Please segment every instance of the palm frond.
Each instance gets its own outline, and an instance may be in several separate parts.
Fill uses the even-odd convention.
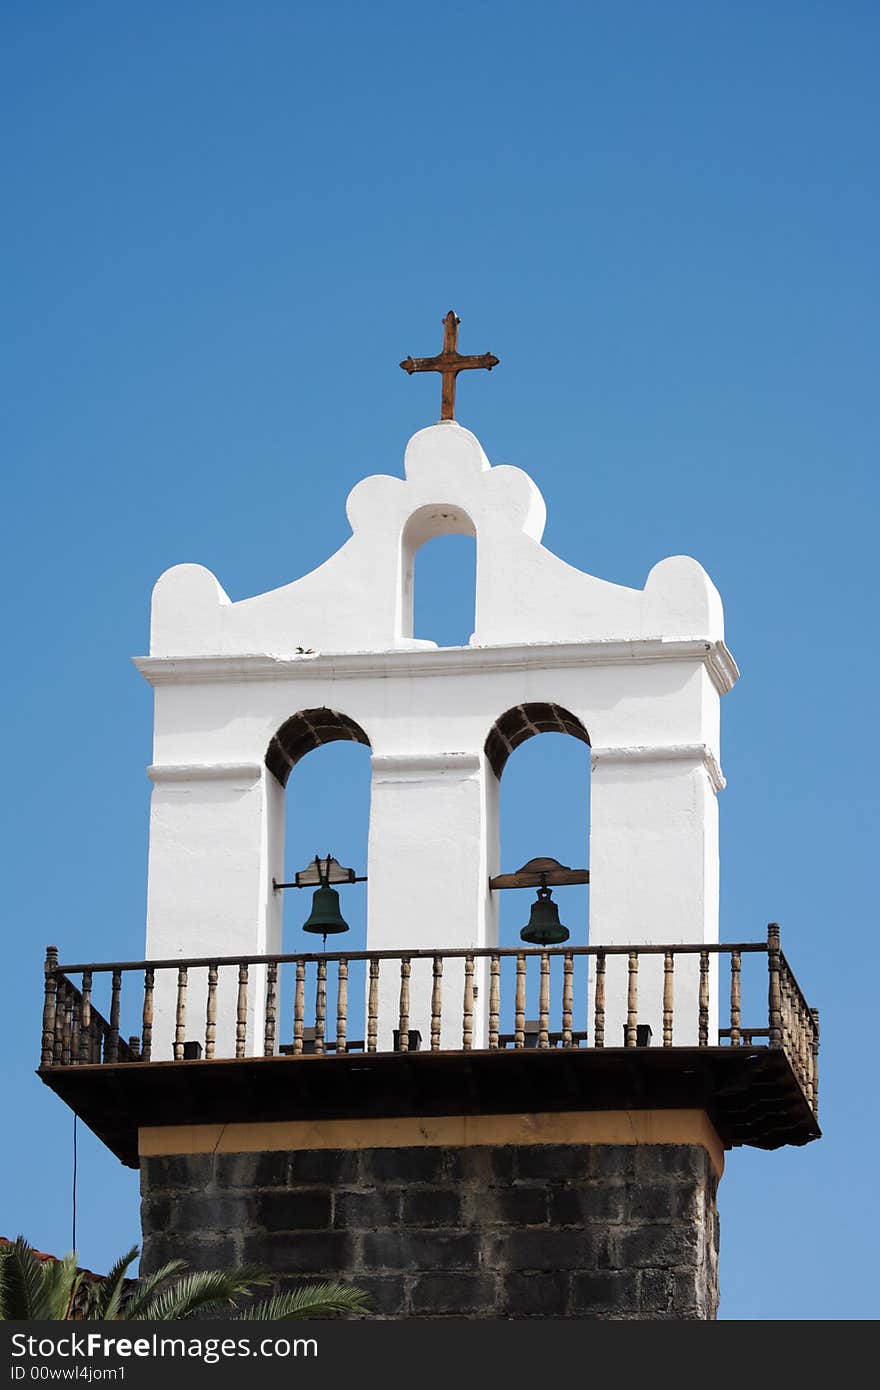
[[[337,1312],[348,1313],[364,1313],[369,1311],[371,1301],[368,1294],[351,1286],[330,1282],[308,1286],[264,1299],[250,1306],[237,1316],[242,1320],[276,1320],[309,1318]]]
[[[139,1279],[136,1287],[131,1296],[123,1304],[117,1316],[124,1320],[137,1320],[141,1318],[143,1310],[158,1288],[171,1278],[182,1273],[188,1267],[183,1259],[173,1259],[152,1274]]]
[[[2,1316],[4,1320],[22,1320],[38,1318],[41,1305],[43,1282],[41,1266],[32,1248],[23,1236],[19,1235],[11,1246],[6,1249],[2,1257],[3,1277],[3,1297]]]
[[[82,1273],[78,1271],[76,1254],[71,1252],[61,1260],[46,1261],[40,1265],[41,1285],[39,1304],[32,1315],[35,1319],[55,1321],[66,1320],[72,1315],[73,1304],[83,1279]]]
[[[233,1306],[236,1298],[250,1293],[255,1285],[265,1285],[271,1281],[266,1271],[254,1266],[244,1266],[228,1271],[194,1271],[180,1278],[169,1288],[157,1291],[138,1315],[139,1320],[180,1320],[188,1318],[198,1311],[216,1311]]]
[[[127,1271],[139,1253],[137,1246],[133,1246],[126,1254],[119,1258],[106,1276],[99,1283],[94,1301],[94,1311],[89,1310],[89,1317],[101,1320],[113,1320],[118,1317],[126,1280]]]

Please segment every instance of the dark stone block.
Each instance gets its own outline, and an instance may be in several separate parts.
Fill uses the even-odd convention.
[[[441,1180],[445,1164],[445,1150],[435,1147],[409,1147],[376,1149],[364,1151],[365,1167],[377,1184],[391,1182],[406,1184],[414,1182],[434,1183]]]
[[[264,1234],[257,1232],[246,1233],[243,1242],[243,1260],[247,1263],[261,1264],[279,1274],[306,1274],[320,1280],[347,1278],[350,1266],[351,1240],[347,1232],[322,1231],[298,1234]]]
[[[496,1250],[499,1262],[513,1270],[550,1270],[589,1269],[609,1266],[605,1233],[600,1231],[564,1230],[534,1228],[528,1231],[516,1230],[505,1236],[496,1237]]]
[[[517,1185],[508,1190],[499,1191],[494,1194],[496,1211],[490,1219],[495,1223],[511,1227],[539,1225],[546,1225],[548,1217],[548,1189],[544,1186],[523,1186]]]
[[[406,1297],[404,1276],[400,1275],[384,1276],[373,1276],[358,1274],[352,1277],[351,1282],[370,1297],[370,1314],[397,1317],[404,1317]]]
[[[461,1216],[461,1196],[456,1190],[435,1188],[427,1190],[415,1190],[404,1192],[402,1218],[405,1225],[422,1226],[453,1226],[459,1223]]]
[[[638,1273],[638,1305],[640,1313],[646,1318],[653,1318],[668,1314],[672,1310],[674,1283],[674,1275],[670,1270],[644,1269]]]
[[[472,1233],[454,1233],[402,1230],[398,1232],[367,1233],[363,1240],[363,1263],[365,1268],[397,1270],[415,1270],[429,1272],[453,1269],[473,1270],[478,1258],[478,1239]]]
[[[213,1156],[208,1154],[176,1155],[153,1157],[142,1160],[142,1175],[146,1174],[146,1182],[150,1190],[205,1188],[211,1184],[213,1177]]]
[[[640,1180],[649,1182],[665,1178],[693,1178],[705,1180],[711,1170],[708,1154],[701,1145],[648,1145],[635,1146],[635,1174]]]
[[[490,1161],[492,1175],[497,1182],[505,1183],[512,1182],[517,1173],[516,1161],[518,1150],[515,1146],[504,1146],[490,1151]]]
[[[568,1179],[585,1180],[589,1173],[590,1164],[588,1147],[581,1145],[536,1145],[519,1147],[517,1155],[517,1166],[519,1177],[526,1179],[550,1181],[557,1179]]]
[[[206,1240],[197,1240],[184,1234],[166,1233],[160,1236],[145,1237],[139,1269],[142,1276],[154,1272],[173,1259],[184,1259],[191,1268],[197,1271],[227,1269],[240,1263],[237,1241],[232,1236]]]
[[[502,1303],[505,1315],[510,1317],[537,1316],[551,1317],[565,1315],[568,1305],[570,1276],[559,1272],[525,1274],[509,1273],[504,1277]]]
[[[342,1228],[366,1229],[396,1225],[400,1219],[401,1189],[393,1189],[386,1191],[352,1191],[336,1192],[334,1202],[334,1226]]]
[[[592,1177],[600,1180],[617,1179],[623,1181],[631,1179],[635,1176],[636,1160],[636,1145],[597,1145],[592,1147],[590,1155],[590,1173]]]
[[[384,1269],[398,1271],[408,1267],[404,1246],[406,1233],[386,1230],[374,1233],[368,1233],[363,1236],[362,1262],[365,1269]]]
[[[208,1192],[195,1192],[181,1195],[174,1200],[172,1220],[176,1232],[210,1236],[214,1233],[245,1230],[253,1223],[254,1199],[245,1193],[238,1196],[219,1195]]]
[[[496,1292],[495,1280],[489,1275],[476,1273],[456,1273],[452,1274],[430,1274],[419,1277],[414,1284],[411,1296],[411,1305],[413,1313],[436,1314],[455,1314],[465,1318],[495,1308]]]
[[[218,1189],[227,1190],[252,1190],[258,1183],[258,1175],[261,1162],[267,1158],[285,1158],[285,1155],[250,1153],[231,1153],[214,1155],[214,1182]]]
[[[273,1151],[259,1154],[254,1156],[257,1160],[254,1178],[255,1185],[260,1188],[281,1187],[286,1186],[290,1179],[291,1155],[288,1151]]]
[[[331,1193],[327,1191],[308,1189],[297,1191],[276,1190],[262,1193],[256,1201],[256,1223],[269,1231],[315,1230],[327,1228],[331,1225]]]
[[[573,1274],[572,1278],[571,1299],[571,1311],[580,1315],[616,1314],[634,1310],[637,1306],[637,1275],[633,1272],[592,1271]]]
[[[678,1225],[653,1224],[636,1225],[629,1229],[622,1229],[614,1235],[614,1264],[620,1268],[634,1267],[638,1268],[651,1267],[666,1269],[678,1265],[694,1264],[698,1262],[700,1238],[697,1228],[692,1224],[685,1223]]]
[[[695,1186],[690,1182],[679,1179],[655,1183],[649,1186],[636,1185],[628,1189],[626,1203],[627,1219],[652,1222],[674,1221],[680,1218],[695,1215],[694,1205],[696,1196]]]
[[[610,1186],[602,1184],[593,1184],[588,1186],[570,1186],[557,1189],[550,1194],[549,1213],[551,1224],[561,1226],[579,1226],[585,1223],[598,1221],[615,1222],[623,1218],[625,1189],[619,1186]]]
[[[141,1200],[141,1217],[142,1229],[145,1234],[161,1232],[169,1227],[171,1223],[171,1199],[166,1196],[147,1196]]]
[[[361,1154],[354,1150],[302,1150],[289,1153],[289,1170],[288,1181],[296,1185],[313,1183],[328,1186],[356,1184],[359,1180]]]
[[[687,1313],[704,1308],[708,1302],[705,1272],[697,1268],[680,1271],[675,1271],[672,1277],[672,1306],[677,1315],[681,1316]],[[711,1311],[714,1315],[714,1304]],[[702,1312],[702,1316],[709,1315]]]

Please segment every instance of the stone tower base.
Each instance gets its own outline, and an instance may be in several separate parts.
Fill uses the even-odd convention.
[[[493,1318],[712,1319],[718,1300],[718,1226],[716,1191],[722,1164],[721,1145],[704,1114],[697,1111],[634,1111],[520,1116],[447,1117],[244,1125],[159,1128],[140,1131],[144,1274],[177,1256],[202,1269],[244,1262],[263,1264],[277,1274],[280,1285],[337,1277],[370,1292],[377,1316],[389,1318]]]

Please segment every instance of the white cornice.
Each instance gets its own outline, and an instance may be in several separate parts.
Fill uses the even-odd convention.
[[[324,653],[291,657],[256,654],[220,656],[151,656],[134,658],[134,664],[151,685],[207,683],[254,680],[338,680],[377,677],[459,676],[495,671],[541,670],[631,663],[702,662],[719,693],[729,692],[739,675],[735,661],[722,640],[645,638],[632,640],[464,647],[377,652]]]
[[[190,764],[153,764],[147,768],[147,776],[154,784],[173,783],[190,783],[196,781],[214,781],[218,780],[255,782],[263,775],[265,768],[261,763],[244,763]]]
[[[591,751],[591,764],[594,769],[598,764],[682,761],[702,764],[716,793],[724,789],[726,782],[713,751],[706,744],[694,743],[690,744],[593,747]]]
[[[479,772],[483,761],[481,755],[462,752],[425,754],[372,755],[371,760],[372,771],[384,781],[413,780],[427,775],[448,774],[467,776]]]

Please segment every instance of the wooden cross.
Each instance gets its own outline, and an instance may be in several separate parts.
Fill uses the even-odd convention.
[[[490,370],[499,363],[499,359],[490,353],[479,355],[460,355],[457,350],[458,328],[460,321],[454,311],[450,310],[443,320],[444,336],[442,353],[434,357],[415,359],[411,356],[400,362],[399,366],[411,375],[416,372],[436,371],[442,374],[442,395],[441,420],[453,420],[455,416],[456,377],[459,371],[480,368]]]

